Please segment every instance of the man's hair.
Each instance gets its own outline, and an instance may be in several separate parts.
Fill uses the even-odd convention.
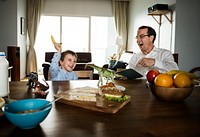
[[[78,60],[78,57],[76,53],[70,50],[67,50],[63,52],[62,51],[60,60],[63,61],[66,55],[71,54],[69,55],[75,56]]]
[[[141,29],[147,29],[147,35],[151,36],[152,34],[154,37],[153,42],[153,44],[156,38],[156,33],[154,29],[152,27],[148,26],[142,26],[138,28]]]

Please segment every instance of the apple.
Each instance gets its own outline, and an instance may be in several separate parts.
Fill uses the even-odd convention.
[[[148,82],[153,84],[154,82],[155,77],[161,73],[157,70],[155,69],[151,70],[150,70],[146,73],[146,77]]]

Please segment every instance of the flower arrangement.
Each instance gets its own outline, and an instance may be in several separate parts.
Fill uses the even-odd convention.
[[[109,61],[109,68],[112,68],[115,64],[117,60],[117,58],[116,54],[111,55],[108,59]]]
[[[117,57],[116,54],[111,55],[108,59],[109,60],[116,60]]]

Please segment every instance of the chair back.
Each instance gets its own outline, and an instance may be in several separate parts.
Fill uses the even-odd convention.
[[[52,57],[53,59],[53,56],[55,52],[45,52],[45,62],[49,62],[50,64]]]
[[[199,78],[200,76],[200,67],[195,67],[193,68],[188,72],[196,74]]]
[[[76,52],[77,56],[78,56],[77,63],[88,63],[92,61],[92,56],[90,52]],[[55,52],[45,52],[45,62],[49,62],[50,64],[52,57],[53,59],[53,56]]]
[[[174,57],[174,61],[178,64],[178,53],[174,53],[173,56]]]

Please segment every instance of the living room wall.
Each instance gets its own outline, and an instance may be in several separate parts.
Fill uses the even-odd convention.
[[[0,1],[0,31],[1,29],[0,38],[0,50],[7,53],[7,46],[10,45],[17,45],[17,22],[16,24],[17,20],[16,21],[17,17],[17,1],[9,0],[5,0],[7,1]]]
[[[178,65],[180,69],[188,71],[195,67],[200,66],[199,61],[200,56],[199,52],[200,48],[199,43],[200,36],[199,34],[200,28],[199,23],[200,25],[200,16],[198,12],[200,1],[198,0],[162,0],[153,0],[149,1],[143,0],[130,0],[130,10],[129,17],[130,15],[129,27],[129,31],[128,50],[133,51],[139,51],[139,49],[135,39],[134,38],[136,35],[138,27],[142,25],[149,25],[156,29],[158,33],[158,24],[154,21],[152,17],[147,15],[148,11],[147,12],[148,7],[152,6],[158,3],[161,4],[168,4],[173,11],[173,15],[172,24],[170,24],[162,18],[163,25],[162,23],[160,31],[161,36],[160,41],[160,47],[169,49],[174,53],[179,53],[179,63]],[[158,44],[158,40],[155,43],[156,47]]]
[[[175,0],[153,0],[149,1],[143,0],[132,0],[130,1],[129,20],[129,29],[128,27],[129,32],[128,45],[128,50],[136,52],[139,51],[138,45],[137,45],[135,37],[137,33],[137,30],[140,26],[145,25],[153,27],[156,30],[157,36],[155,43],[154,43],[156,47],[164,48],[172,51],[173,53],[174,51],[174,41],[175,21],[176,13],[174,9],[174,6],[176,2]],[[161,18],[161,26],[155,21],[153,17],[148,15],[148,8],[156,4],[168,4],[170,9],[173,11],[172,22],[171,24],[163,15]],[[159,20],[159,17],[157,16],[153,16],[158,20]],[[167,15],[170,19],[170,14],[168,14]]]
[[[200,50],[200,46],[199,42],[200,38],[200,20],[199,9],[200,1],[198,0],[177,0],[176,5],[177,16],[176,17],[176,34],[175,49],[179,54],[179,67],[184,70],[190,70],[195,67],[200,66],[200,60],[199,62],[200,56],[199,52]]]
[[[199,44],[200,19],[200,15],[198,13],[198,9],[200,4],[200,0],[192,0],[188,1],[178,0],[153,0],[149,1],[143,0],[130,0],[130,10],[129,31],[128,50],[137,51],[138,49],[137,45],[134,38],[136,34],[138,26],[146,24],[146,25],[150,25],[155,28],[158,28],[158,25],[152,17],[147,15],[147,11],[148,7],[158,3],[169,4],[173,11],[173,19],[172,27],[168,27],[169,24],[164,17],[163,19],[162,30],[165,30],[161,33],[171,34],[171,38],[163,36],[162,37],[164,43],[166,42],[166,45],[172,45],[166,47],[170,47],[172,52],[177,52],[179,55],[179,65],[180,69],[186,70],[188,71],[194,67],[199,66],[199,62],[200,54],[198,53],[200,49]],[[7,46],[19,46],[21,55],[20,57],[21,61],[20,70],[20,76],[22,79],[25,75],[26,69],[25,70],[26,62],[26,55],[27,53],[26,48],[26,44],[25,39],[26,35],[20,35],[20,17],[24,17],[26,20],[25,6],[26,0],[0,0],[0,31],[1,29],[0,38],[0,51],[3,51],[7,53]],[[171,41],[171,44],[167,41]],[[192,8],[193,9],[187,9]],[[158,41],[155,42],[158,43]]]
[[[22,17],[26,19],[26,0],[1,0],[0,3],[0,31],[1,29],[0,38],[0,51],[2,51],[6,53],[7,55],[7,46],[13,46],[20,47],[20,78],[24,78],[26,74],[26,50],[26,35],[21,35],[21,29],[20,18]]]

